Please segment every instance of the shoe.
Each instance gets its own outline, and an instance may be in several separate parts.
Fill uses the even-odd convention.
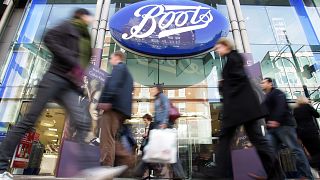
[[[0,180],[13,180],[13,175],[8,172],[3,172],[5,173],[0,174]]]
[[[122,174],[128,167],[128,166],[123,165],[125,166],[109,167],[100,167],[92,168],[81,171],[79,175],[75,177],[85,177],[85,179],[96,180],[112,179]]]
[[[90,141],[90,145],[96,146],[100,146],[100,138],[96,137],[97,138],[94,138]]]

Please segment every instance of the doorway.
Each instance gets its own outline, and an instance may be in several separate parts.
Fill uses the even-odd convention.
[[[21,149],[19,149],[19,144],[16,151],[15,156],[12,161],[13,174],[36,175],[52,176],[55,175],[56,168],[59,156],[60,148],[64,131],[65,121],[66,118],[64,109],[58,105],[54,103],[48,103],[43,111],[36,124],[34,129],[32,130],[35,134],[36,138],[33,139],[31,145]],[[18,116],[18,121],[22,119],[31,105],[31,102],[23,102]],[[26,165],[20,166],[16,166],[14,162],[15,162],[23,159],[17,157],[17,153],[20,157],[22,151],[24,160],[22,161],[27,161]]]

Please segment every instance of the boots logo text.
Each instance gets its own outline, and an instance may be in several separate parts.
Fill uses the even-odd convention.
[[[228,34],[229,30],[229,23],[225,16],[209,5],[190,0],[144,0],[124,7],[111,16],[109,23],[110,34],[115,42],[123,48],[127,50],[146,57],[162,58],[167,59],[173,59],[196,56],[210,52],[218,39]]]
[[[144,38],[154,34],[158,27],[161,31],[157,34],[158,38],[168,37],[172,35],[186,32],[206,28],[209,23],[213,21],[213,16],[211,13],[211,8],[204,7],[200,6],[194,6],[172,5],[148,5],[140,8],[135,11],[134,14],[135,17],[141,17],[142,21],[137,25],[133,26],[130,30],[130,34],[124,33],[122,36],[123,39],[140,38]],[[146,11],[143,13],[144,10],[148,10]],[[149,26],[148,22],[151,23]]]

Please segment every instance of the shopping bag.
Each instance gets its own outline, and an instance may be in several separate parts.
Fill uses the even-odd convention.
[[[265,171],[258,155],[255,149],[256,148],[248,148],[246,149],[242,149],[232,150],[232,164],[233,170],[234,180],[238,180],[251,179],[249,176],[250,173],[260,176],[264,177],[268,177]]]
[[[99,147],[90,145],[88,144],[81,144],[74,142],[66,140],[64,140],[62,144],[62,146],[60,150],[60,156],[58,162],[57,173],[57,177],[61,178],[65,178],[72,177],[78,174],[82,170],[100,166],[100,152]]]
[[[254,174],[260,176],[265,177],[267,176],[263,166],[255,148],[254,148],[247,135],[243,126],[242,126],[237,129],[235,136],[231,146],[232,152],[231,151],[232,159],[232,163],[234,180],[238,180],[251,179],[253,179],[249,177],[249,173]],[[263,119],[259,120],[258,119],[260,126],[261,124],[261,128],[263,128],[265,123]]]
[[[145,146],[144,151],[143,161],[150,163],[168,163],[172,164],[177,162],[177,130],[175,129],[155,129],[150,131],[149,140],[148,144]]]

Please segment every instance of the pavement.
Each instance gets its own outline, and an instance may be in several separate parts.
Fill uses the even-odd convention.
[[[53,176],[14,176],[14,180],[83,180],[86,178],[57,178]],[[115,178],[112,180],[137,180],[134,178]]]
[[[26,180],[83,180],[86,178],[57,178],[53,176],[33,176],[27,175],[29,176],[14,176],[14,180],[23,180],[21,179]],[[112,180],[137,180],[139,179],[133,178],[115,178]],[[202,180],[200,179],[192,179],[195,180]],[[163,179],[156,179],[159,180],[165,180]]]

